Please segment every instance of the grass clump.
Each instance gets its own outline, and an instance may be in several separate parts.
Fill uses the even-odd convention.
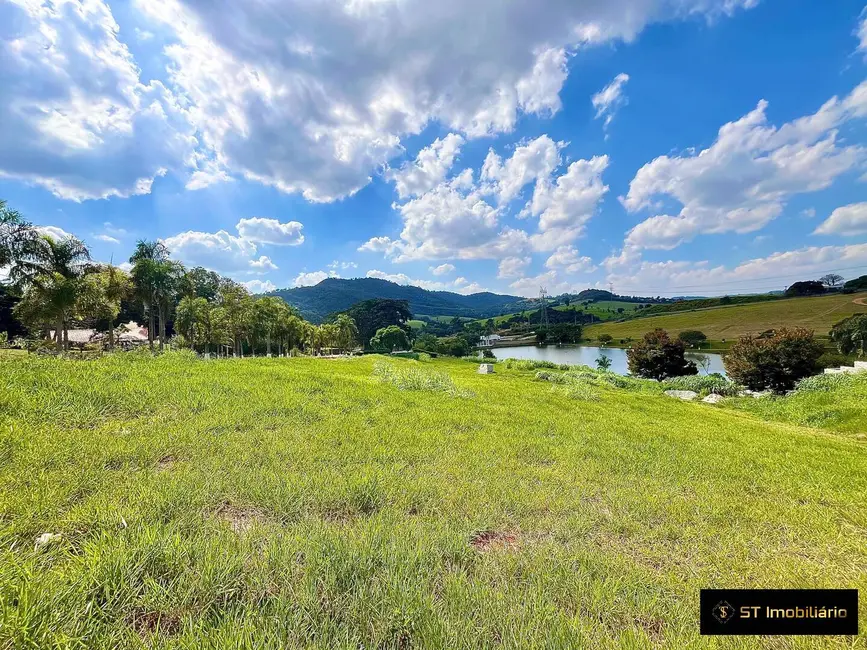
[[[660,383],[663,390],[686,390],[695,392],[703,396],[709,394],[717,394],[726,397],[736,396],[744,388],[736,383],[729,380],[720,374],[715,373],[703,376],[695,375],[669,378]]]
[[[402,390],[434,392],[440,392],[455,397],[470,398],[474,396],[472,392],[458,388],[449,375],[441,372],[426,370],[410,365],[403,367],[399,367],[393,364],[378,361],[374,366],[373,374],[382,381],[393,385]]]
[[[816,427],[854,436],[863,436],[867,430],[867,374],[846,375],[818,375],[802,379],[794,391],[784,396],[771,396],[761,399],[745,398],[729,400],[731,407],[752,413],[760,417],[807,426]]]

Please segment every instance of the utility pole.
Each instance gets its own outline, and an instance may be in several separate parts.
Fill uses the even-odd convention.
[[[540,289],[540,295],[539,299],[541,304],[540,325],[546,328],[549,326],[548,314],[547,307],[547,299],[548,295],[546,290],[543,286]]]

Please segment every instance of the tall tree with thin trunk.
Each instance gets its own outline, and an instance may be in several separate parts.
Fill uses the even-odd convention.
[[[148,335],[150,350],[154,350],[154,336],[156,329],[156,318],[159,307],[160,293],[160,265],[169,261],[169,251],[163,242],[140,240],[137,244],[134,252],[129,261],[133,266],[131,273],[136,295],[142,303],[148,318]]]
[[[54,321],[56,349],[61,352],[68,345],[67,328],[82,289],[82,278],[86,264],[90,259],[90,253],[84,243],[74,237],[67,237],[58,240],[48,236],[41,236],[26,241],[22,245],[10,270],[10,280],[30,294],[27,301],[33,306],[34,302],[42,304],[42,314],[50,317]]]

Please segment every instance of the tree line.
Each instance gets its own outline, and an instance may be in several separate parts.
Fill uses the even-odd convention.
[[[94,262],[87,246],[75,236],[56,238],[44,234],[0,200],[0,268],[8,268],[8,283],[18,295],[11,314],[30,330],[47,339],[50,334],[57,351],[69,350],[69,329],[89,322],[106,333],[109,350],[115,348],[117,319],[125,302],[137,302],[147,322],[148,342],[151,349],[163,350],[172,331],[174,344],[206,353],[223,349],[239,356],[257,351],[284,353],[294,349],[318,353],[324,348],[347,352],[356,346],[358,330],[352,318],[345,314],[337,315],[332,322],[317,326],[302,319],[296,310],[280,298],[272,297],[255,298],[242,284],[201,267],[187,268],[170,256],[170,251],[159,241],[139,241],[130,259],[128,272],[113,264]]]

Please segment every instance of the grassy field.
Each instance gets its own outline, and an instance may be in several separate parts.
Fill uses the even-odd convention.
[[[760,303],[713,308],[653,317],[638,318],[620,323],[607,323],[586,327],[584,336],[592,340],[603,334],[611,334],[615,339],[630,338],[637,339],[648,331],[660,327],[675,335],[683,330],[694,329],[702,331],[712,340],[731,340],[748,333],[756,333],[783,326],[808,328],[820,335],[826,335],[834,324],[846,317],[858,313],[867,313],[867,306],[853,302],[857,298],[867,297],[867,294],[838,294],[838,295],[809,298],[796,298]]]
[[[567,311],[580,310],[586,313],[595,315],[601,320],[612,320],[625,317],[628,313],[637,309],[638,304],[624,301],[598,301],[585,306],[579,303],[567,305],[561,305],[551,308],[560,311]],[[517,314],[507,314],[493,318],[495,325],[499,326]],[[538,308],[534,310],[526,310],[519,313],[525,320],[528,315],[538,312]],[[486,324],[489,319],[481,319],[477,321],[482,324]],[[622,308],[625,313],[617,313],[617,308]]]
[[[763,413],[675,401],[653,388],[626,391],[594,380],[579,389],[533,379],[536,373],[498,365],[496,375],[476,375],[476,365],[461,361],[266,359],[200,361],[181,353],[152,358],[138,353],[81,362],[48,358],[0,359],[0,648],[709,648],[863,648],[867,610],[867,445],[853,434],[852,413],[818,422],[822,429],[765,420],[792,419],[771,399]],[[703,638],[697,634],[700,587],[861,587],[861,637]],[[850,404],[851,385],[828,405]],[[43,532],[60,535],[35,549]]]

